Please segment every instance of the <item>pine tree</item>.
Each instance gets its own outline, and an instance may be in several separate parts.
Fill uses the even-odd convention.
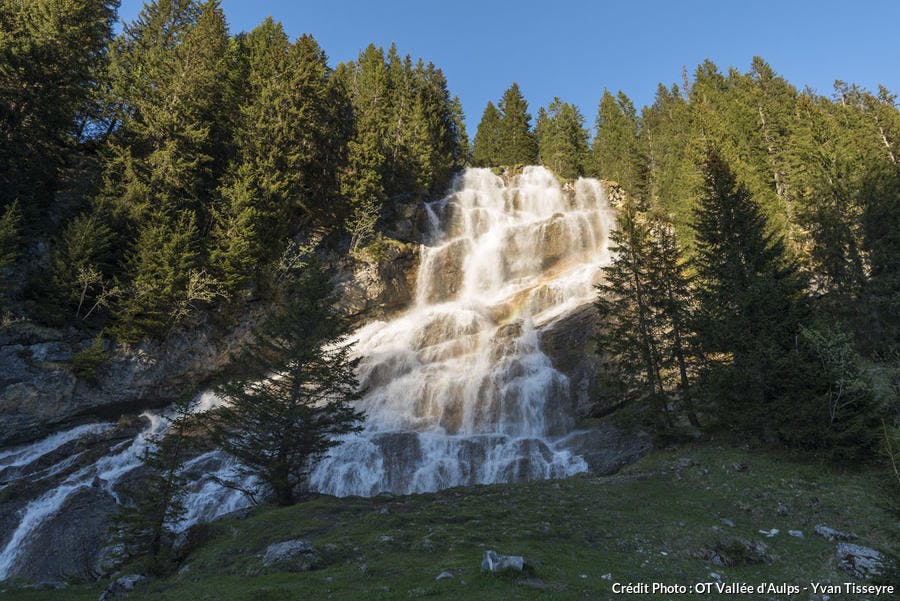
[[[51,259],[49,281],[56,307],[66,307],[71,316],[73,312],[76,319],[87,319],[98,309],[108,306],[116,292],[113,282],[113,245],[115,236],[100,213],[87,213],[76,217],[67,224],[58,241]]]
[[[484,111],[475,136],[472,160],[474,165],[478,167],[491,167],[500,166],[500,121],[502,116],[499,110],[489,101]]]
[[[562,178],[575,179],[583,174],[588,155],[588,134],[584,127],[584,119],[575,105],[562,102],[558,97],[548,106],[546,112],[542,107],[535,128],[538,145],[540,163],[553,171]]]
[[[175,405],[166,430],[148,440],[142,461],[145,474],[130,503],[120,504],[111,523],[111,532],[125,559],[142,557],[148,571],[157,575],[165,575],[173,565],[174,544],[179,523],[186,515],[185,500],[187,480],[181,468],[196,447],[196,443],[190,432],[196,427],[195,417],[191,414],[189,401],[182,400]]]
[[[351,358],[351,349],[345,337],[346,322],[334,313],[334,291],[328,275],[320,267],[310,266],[286,286],[280,299],[282,305],[260,326],[254,341],[245,347],[235,363],[239,375],[217,387],[217,393],[229,403],[217,411],[213,424],[213,438],[220,449],[240,461],[242,475],[254,475],[272,494],[279,505],[295,504],[311,467],[336,443],[335,436],[356,430],[361,416],[349,403],[359,398],[355,368],[358,361]]]
[[[305,36],[291,45],[280,24],[268,19],[242,39],[246,79],[236,136],[237,156],[222,188],[223,206],[216,218],[210,264],[228,293],[233,294],[249,285],[264,267],[280,255],[290,237],[302,224],[335,225],[343,216],[338,197],[337,171],[343,163],[349,118],[348,103],[341,87],[334,82],[322,51],[311,37]]]
[[[623,205],[617,217],[617,228],[610,233],[613,260],[604,270],[604,280],[598,287],[600,295],[596,305],[607,324],[598,336],[598,351],[611,357],[616,370],[613,378],[624,384],[623,395],[633,401],[647,401],[656,409],[656,419],[665,418],[665,425],[671,425],[661,371],[663,356],[658,331],[658,316],[653,305],[652,265],[653,245],[650,228],[645,216],[639,212],[636,203],[629,201]]]
[[[592,146],[594,173],[601,178],[617,182],[632,198],[643,198],[645,185],[645,161],[639,140],[638,118],[633,105],[626,95],[621,92],[615,97],[605,89],[599,106],[596,124],[596,133]]]
[[[114,0],[29,0],[0,3],[0,210],[19,198],[24,216],[37,225],[46,225],[38,219],[49,206],[57,185],[58,172],[79,140],[87,134],[92,116],[91,98],[99,86],[118,2]]]
[[[0,217],[0,303],[5,304],[6,300],[6,269],[20,256],[20,250],[22,215],[18,202],[15,201],[7,206]]]
[[[792,379],[791,366],[797,364],[796,339],[805,312],[802,281],[793,265],[787,260],[783,243],[769,232],[766,219],[745,188],[737,183],[734,175],[714,151],[709,151],[704,167],[706,182],[704,195],[696,213],[696,255],[694,265],[697,275],[697,311],[694,325],[701,349],[711,366],[704,375],[708,393],[718,400],[721,418],[728,423],[738,424],[762,434],[770,435],[777,425],[775,419],[777,403],[784,400],[782,386]]]
[[[537,162],[537,145],[531,127],[531,116],[528,112],[528,105],[517,84],[513,83],[504,93],[499,104],[499,110],[501,114],[498,137],[499,143],[497,159],[501,166],[530,165]]]

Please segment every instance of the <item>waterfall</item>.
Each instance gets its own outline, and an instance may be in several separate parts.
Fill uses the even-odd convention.
[[[430,227],[428,243],[422,247],[414,307],[394,320],[370,323],[355,334],[356,351],[361,358],[360,380],[365,393],[360,405],[367,417],[364,432],[348,436],[316,468],[310,479],[313,490],[338,496],[425,492],[453,486],[566,476],[587,470],[584,460],[558,445],[559,437],[574,426],[568,380],[540,349],[539,330],[570,310],[592,300],[598,272],[608,259],[607,234],[613,222],[599,181],[579,178],[572,190],[564,190],[551,172],[541,167],[527,167],[507,183],[489,169],[469,169],[458,176],[448,197],[425,205]]]
[[[417,493],[455,486],[568,476],[588,469],[585,460],[567,448],[565,436],[573,429],[575,418],[568,379],[541,349],[542,330],[594,298],[594,285],[608,257],[607,234],[613,223],[600,182],[583,178],[564,189],[550,172],[540,167],[529,167],[507,181],[487,169],[469,169],[458,175],[448,196],[425,205],[429,229],[422,249],[414,302],[405,313],[389,320],[372,322],[354,333],[366,419],[364,431],[346,436],[312,472],[311,489],[336,496]],[[43,531],[53,532],[53,522],[65,518],[67,503],[92,490],[111,512],[153,438],[169,424],[166,413],[144,412],[142,428],[130,438],[116,438],[115,423],[81,425],[26,446],[0,451],[0,492],[12,485],[31,494],[4,509],[13,528],[0,533],[0,580],[22,574],[30,559],[48,553],[38,542]],[[249,504],[241,493],[218,483],[235,477],[235,464],[216,450],[193,458],[182,467],[191,482],[185,501],[187,515],[175,526],[179,531]],[[222,401],[207,391],[196,399],[193,411],[206,411]],[[89,455],[91,444],[104,452]]]

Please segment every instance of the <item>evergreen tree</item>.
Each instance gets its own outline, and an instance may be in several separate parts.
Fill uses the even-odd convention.
[[[97,213],[88,213],[76,217],[66,225],[58,241],[51,259],[49,282],[57,307],[66,307],[78,319],[86,319],[95,313],[96,309],[108,306],[116,292],[112,275],[114,257],[112,253],[114,234],[101,215]]]
[[[130,503],[120,504],[110,524],[114,542],[118,543],[125,558],[143,557],[147,570],[156,575],[165,575],[173,565],[174,544],[179,523],[185,516],[186,510],[184,503],[188,481],[181,468],[196,446],[195,439],[189,434],[196,422],[190,411],[190,403],[184,400],[177,403],[166,430],[148,440],[142,461],[145,474]]]
[[[655,408],[657,419],[665,418],[665,425],[672,425],[668,411],[662,375],[663,352],[658,334],[658,316],[653,305],[652,263],[653,245],[649,224],[634,202],[630,201],[623,205],[617,217],[617,228],[609,234],[612,245],[613,260],[604,270],[604,280],[598,287],[600,295],[596,306],[607,323],[598,337],[598,352],[610,355],[615,367],[614,380],[621,382],[625,388],[620,392],[631,401],[647,401]]]
[[[226,291],[232,294],[248,286],[264,266],[280,255],[290,237],[304,222],[326,225],[338,223],[343,216],[338,197],[337,172],[343,162],[349,119],[348,103],[341,86],[334,82],[322,51],[311,37],[305,36],[291,45],[280,24],[268,19],[242,39],[246,81],[236,135],[237,157],[222,189],[224,203],[215,224],[210,262]]]
[[[0,210],[19,198],[24,215],[37,226],[46,225],[47,221],[37,221],[48,208],[57,185],[58,171],[70,159],[68,155],[82,137],[89,134],[89,123],[92,117],[91,100],[99,85],[118,0],[15,0],[0,3]]]
[[[584,127],[584,119],[575,105],[563,102],[557,97],[547,108],[540,111],[535,130],[538,146],[540,163],[553,171],[562,178],[575,179],[583,174],[588,154],[588,134]]]
[[[489,101],[484,111],[475,136],[472,159],[475,166],[480,167],[492,167],[500,165],[500,121],[502,116],[499,110]]]
[[[778,403],[786,401],[783,386],[797,375],[791,373],[797,362],[796,340],[804,313],[803,283],[794,266],[787,260],[783,243],[769,232],[767,221],[745,188],[737,183],[734,175],[714,151],[710,151],[704,166],[706,182],[704,195],[696,213],[696,255],[694,264],[698,285],[697,297],[698,307],[694,324],[701,350],[711,365],[704,375],[709,394],[718,401],[722,419],[727,423],[737,424],[761,434],[771,435],[777,428],[776,419]]]
[[[351,358],[351,350],[345,336],[346,322],[334,313],[334,291],[328,273],[312,265],[284,288],[279,309],[270,316],[259,329],[254,341],[245,347],[235,365],[240,375],[217,387],[217,393],[229,403],[217,411],[213,423],[213,438],[220,449],[239,460],[242,474],[256,476],[261,483],[272,492],[277,503],[284,506],[295,503],[310,471],[318,460],[336,443],[335,436],[357,430],[356,423],[363,417],[349,404],[359,397],[355,369],[357,361]]]
[[[666,220],[657,218],[650,221],[650,233],[652,242],[648,258],[649,263],[650,295],[651,301],[659,316],[659,334],[662,351],[662,368],[676,369],[676,379],[681,401],[684,406],[687,417],[692,426],[699,427],[699,421],[694,405],[691,377],[696,357],[693,346],[693,334],[690,329],[690,321],[692,313],[693,293],[682,251],[679,246],[673,224]]]
[[[499,142],[497,159],[500,165],[508,166],[525,165],[530,165],[537,162],[537,145],[531,127],[531,116],[528,112],[528,105],[517,84],[513,83],[504,93],[499,104],[500,117],[498,137]]]
[[[6,269],[17,259],[20,254],[21,228],[22,216],[18,201],[14,202],[7,206],[0,217],[0,303],[6,304]]]
[[[599,107],[596,123],[596,133],[592,147],[594,173],[604,179],[615,181],[633,198],[643,198],[645,183],[645,161],[639,140],[639,129],[637,115],[633,105],[626,95],[620,92],[616,97],[605,89]]]

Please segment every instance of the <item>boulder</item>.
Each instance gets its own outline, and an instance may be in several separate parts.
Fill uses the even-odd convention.
[[[129,574],[118,578],[107,587],[100,595],[98,601],[109,601],[126,596],[129,593],[134,590],[135,586],[142,581],[147,580],[145,576],[137,574]]]
[[[855,544],[843,542],[838,544],[835,553],[839,568],[855,579],[865,579],[881,574],[884,567],[884,558],[877,550]]]
[[[481,565],[481,570],[485,572],[496,573],[508,571],[518,572],[522,572],[526,563],[522,556],[511,556],[501,555],[492,550],[484,551],[483,559]]]
[[[318,560],[316,550],[309,542],[297,539],[272,544],[267,547],[262,559],[262,566],[280,571],[298,572],[309,571]]]
[[[857,535],[850,533],[840,531],[821,524],[814,527],[814,532],[830,541],[848,541],[856,539]]]

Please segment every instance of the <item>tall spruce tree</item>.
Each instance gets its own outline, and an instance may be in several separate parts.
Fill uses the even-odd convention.
[[[500,119],[498,137],[499,142],[497,160],[500,165],[506,166],[529,165],[537,162],[537,144],[531,128],[531,116],[528,112],[528,105],[517,84],[513,83],[504,93],[499,103]]]
[[[557,97],[545,110],[541,108],[535,129],[540,163],[549,168],[562,178],[573,179],[583,174],[588,157],[588,134],[584,127],[584,119],[575,105],[563,102]]]
[[[489,101],[481,117],[474,140],[472,159],[475,166],[480,167],[491,167],[500,166],[500,122],[502,115],[493,102]]]
[[[797,362],[797,335],[805,314],[804,283],[786,256],[782,240],[772,235],[760,208],[715,151],[710,150],[704,165],[705,181],[704,195],[696,212],[696,253],[694,265],[697,275],[697,310],[693,325],[701,348],[711,367],[704,374],[707,390],[717,400],[721,420],[769,436],[776,430],[778,405],[784,402],[784,385],[797,375],[791,373]]]
[[[245,347],[233,366],[238,374],[216,388],[217,393],[229,403],[217,411],[213,424],[213,438],[218,447],[239,461],[241,475],[254,475],[280,505],[290,505],[298,500],[310,471],[324,454],[337,443],[335,436],[356,430],[362,416],[350,404],[359,397],[355,368],[358,361],[351,358],[351,348],[344,335],[347,325],[334,311],[334,289],[328,273],[311,265],[286,285],[280,298],[280,307],[260,326],[254,341]]]
[[[662,373],[663,350],[659,336],[659,316],[653,300],[654,287],[652,277],[653,242],[649,223],[633,201],[629,200],[621,208],[617,217],[617,227],[609,234],[612,245],[613,260],[604,270],[605,280],[597,286],[600,293],[596,306],[607,323],[598,336],[598,352],[610,356],[615,369],[614,378],[624,385],[621,395],[632,401],[645,401],[655,408],[655,418],[666,426],[672,425],[672,419],[668,412]]]
[[[604,179],[615,181],[633,198],[643,198],[646,176],[645,172],[646,164],[639,139],[639,128],[637,114],[629,98],[621,92],[615,97],[608,90],[604,90],[599,107],[596,123],[596,133],[592,146],[594,174]]]
[[[118,0],[16,0],[0,3],[0,210],[18,198],[25,218],[35,227],[47,225],[48,220],[37,220],[49,206],[56,188],[59,169],[70,160],[76,144],[87,132],[92,115],[91,99],[99,87],[105,64],[106,53],[118,4]]]

